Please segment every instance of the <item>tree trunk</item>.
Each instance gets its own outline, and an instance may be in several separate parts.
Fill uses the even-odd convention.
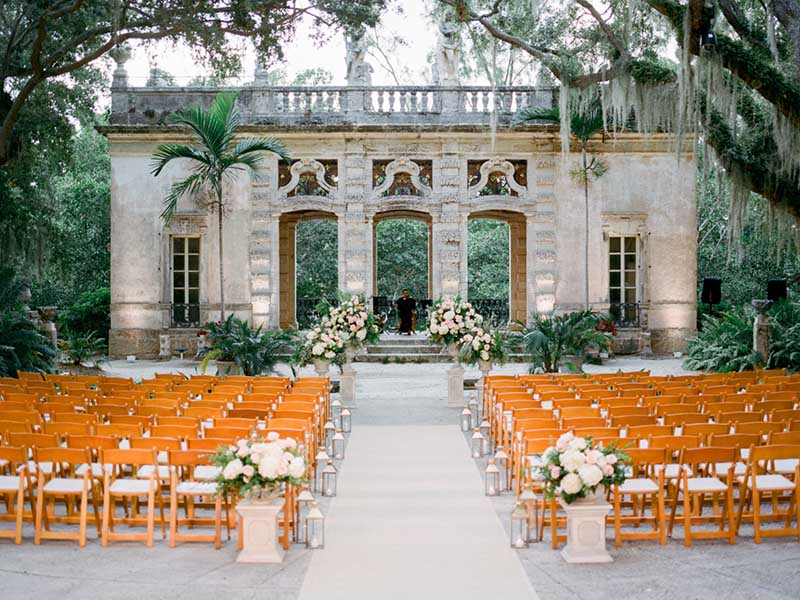
[[[582,168],[584,189],[585,211],[584,248],[584,262],[585,280],[584,284],[585,300],[585,309],[589,310],[590,306],[589,301],[589,196],[588,179],[589,177],[587,159],[586,144],[584,141],[581,146],[582,154]]]
[[[220,295],[220,320],[224,322],[225,318],[224,279],[224,273],[223,258],[224,254],[223,249],[223,207],[221,189],[218,193],[217,205],[218,207],[218,237],[219,259],[219,273]]]

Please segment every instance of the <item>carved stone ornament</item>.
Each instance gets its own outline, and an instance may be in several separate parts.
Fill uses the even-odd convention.
[[[511,189],[517,192],[519,196],[526,196],[528,191],[526,187],[519,184],[514,177],[515,169],[513,164],[507,160],[497,159],[489,159],[480,166],[480,178],[477,183],[469,187],[468,191],[470,196],[478,196],[482,190],[486,187],[491,173],[499,172],[505,175],[508,184]]]
[[[208,217],[204,214],[192,213],[176,213],[169,222],[165,229],[171,235],[202,235],[206,232],[208,225],[207,221]]]
[[[310,173],[314,174],[318,185],[332,195],[335,194],[337,188],[330,185],[325,178],[325,167],[320,162],[313,159],[301,159],[291,165],[290,172],[291,178],[287,184],[279,188],[279,195],[283,198],[298,185],[301,175],[305,173]]]
[[[420,168],[415,162],[407,158],[400,158],[390,162],[385,169],[385,179],[382,184],[373,189],[372,194],[374,198],[380,198],[383,193],[390,188],[397,173],[406,173],[410,176],[412,184],[425,197],[430,196],[432,192],[431,188],[420,181]]]

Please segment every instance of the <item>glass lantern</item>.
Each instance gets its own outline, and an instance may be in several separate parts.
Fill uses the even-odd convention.
[[[484,443],[484,439],[478,428],[475,428],[471,440],[471,449],[473,458],[480,458],[483,454]]]
[[[332,439],[335,432],[336,428],[333,421],[329,420],[323,425],[324,437],[324,446],[328,454],[333,455]]]
[[[500,472],[493,458],[490,458],[485,471],[485,494],[488,496],[494,496],[498,495],[500,487]]]
[[[343,433],[350,433],[352,429],[352,419],[351,412],[348,407],[343,407],[341,411],[340,417],[341,425],[341,429]]]
[[[310,506],[315,501],[314,497],[308,488],[304,487],[298,495],[296,501],[296,518],[297,526],[295,529],[295,541],[299,543],[307,543],[305,523],[306,518],[310,510]]]
[[[332,438],[332,442],[333,456],[336,460],[343,460],[345,456],[345,438],[341,430],[342,429],[337,429],[335,433]]]
[[[466,407],[461,411],[460,421],[461,431],[466,432],[472,429],[472,413],[468,406],[464,406]]]
[[[319,508],[317,502],[312,502],[308,514],[305,519],[306,525],[306,547],[310,549],[319,549],[324,548],[325,539],[324,524],[325,519]]]
[[[339,428],[341,427],[341,416],[342,404],[339,399],[333,399],[330,405],[331,419],[336,427]]]
[[[539,525],[539,503],[538,498],[531,488],[530,486],[525,486],[518,499],[525,507],[529,517],[529,533],[533,534],[529,538],[529,542],[537,543],[539,541],[538,537]],[[531,524],[533,528],[532,533],[530,530]]]
[[[325,467],[330,459],[330,456],[323,447],[318,452],[315,458],[316,463],[315,476],[315,490],[320,493],[323,489],[322,484],[322,475]]]
[[[332,460],[329,460],[322,472],[322,495],[326,497],[332,497],[336,496],[337,490],[337,470]]]
[[[480,424],[479,428],[484,440],[484,444],[483,455],[488,454],[491,448],[491,439],[490,426],[489,422],[485,419],[483,419]]]
[[[507,490],[508,476],[509,456],[504,450],[503,445],[498,446],[494,456],[494,461],[498,469],[500,474],[499,478],[500,482],[498,489],[499,493]]]
[[[528,514],[522,502],[517,502],[511,513],[510,543],[512,548],[520,549],[528,547],[528,541],[530,537],[530,529],[529,525]]]
[[[471,395],[468,403],[468,407],[471,413],[472,422],[469,428],[473,428],[479,425],[480,410],[480,406],[475,395]]]

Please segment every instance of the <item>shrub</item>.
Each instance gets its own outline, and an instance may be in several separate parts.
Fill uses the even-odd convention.
[[[105,341],[92,331],[87,334],[77,333],[67,330],[59,341],[59,347],[67,363],[78,366],[94,358],[93,365],[95,366],[101,361],[97,357],[103,355],[107,348]]]
[[[110,325],[110,288],[102,287],[83,293],[73,305],[69,306],[60,318],[62,326],[77,334],[87,334],[94,332],[97,337],[103,340],[108,340]]]
[[[608,351],[611,335],[598,329],[598,324],[602,317],[590,311],[580,311],[561,315],[551,316],[537,315],[531,324],[524,329],[523,338],[526,350],[531,359],[532,369],[541,368],[546,372],[557,372],[562,356],[573,355],[583,356],[587,350]]]

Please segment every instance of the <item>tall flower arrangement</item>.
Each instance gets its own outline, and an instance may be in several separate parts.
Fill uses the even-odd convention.
[[[428,328],[429,336],[434,343],[442,344],[448,346],[452,344],[460,345],[463,341],[465,336],[471,333],[483,323],[483,317],[475,311],[471,303],[462,301],[458,298],[437,301],[431,312]]]
[[[216,479],[220,491],[227,494],[233,492],[244,498],[273,495],[279,492],[282,484],[300,485],[306,482],[307,465],[302,447],[292,438],[281,439],[277,433],[272,432],[264,439],[241,439],[235,445],[220,449],[212,458],[212,462],[223,469]]]
[[[472,365],[481,361],[495,363],[503,363],[508,359],[510,342],[509,335],[499,330],[492,330],[479,326],[463,336],[459,353],[459,360],[463,363]]]
[[[601,485],[609,486],[623,483],[626,478],[627,455],[613,446],[604,447],[600,445],[595,446],[591,438],[576,437],[570,432],[561,435],[554,447],[547,448],[542,457],[542,463],[535,468],[543,482],[544,496],[549,499],[559,497],[569,504],[580,498],[584,498],[596,493]]]

